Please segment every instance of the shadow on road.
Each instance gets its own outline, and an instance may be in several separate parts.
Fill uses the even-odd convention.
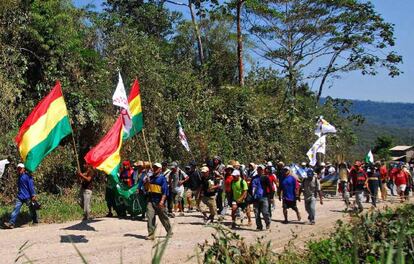
[[[88,224],[99,222],[103,220],[90,220],[88,221],[83,221],[77,224],[64,228],[62,229],[65,230],[70,230],[87,231],[95,231],[96,233],[96,229]]]
[[[139,239],[145,239],[146,237],[146,236],[134,234],[124,234],[124,237],[133,237]]]
[[[88,243],[89,240],[85,238],[85,235],[61,235],[61,243]]]

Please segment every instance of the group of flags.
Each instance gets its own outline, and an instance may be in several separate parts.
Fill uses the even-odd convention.
[[[51,92],[39,102],[27,118],[21,127],[15,139],[19,151],[26,168],[30,171],[35,171],[45,157],[58,146],[62,139],[73,133],[60,82],[57,81]],[[123,141],[132,137],[143,129],[143,120],[139,84],[136,79],[133,83],[129,97],[127,97],[121,75],[119,73],[119,79],[117,87],[113,97],[113,104],[121,108],[120,114],[112,127],[99,143],[86,154],[85,161],[92,166],[109,174],[117,173],[117,169],[120,163],[120,151]]]
[[[58,146],[62,139],[73,133],[68,112],[63,95],[61,84],[57,81],[51,92],[44,98],[40,101],[27,118],[21,127],[15,139],[19,151],[26,168],[31,172],[35,171],[45,157]],[[121,74],[119,72],[118,77],[118,83],[114,93],[112,99],[114,105],[120,107],[120,113],[114,124],[111,128],[95,147],[93,147],[84,157],[86,163],[91,165],[95,168],[104,172],[108,175],[116,176],[121,162],[121,150],[123,142],[128,140],[143,130],[144,124],[141,102],[140,87],[137,79],[133,82],[129,96],[127,96]],[[187,151],[191,152],[189,146],[187,139],[180,121],[178,119],[178,131],[179,139]],[[0,167],[4,167],[2,162]]]

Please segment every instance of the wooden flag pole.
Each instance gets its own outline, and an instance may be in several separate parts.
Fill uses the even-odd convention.
[[[146,139],[145,134],[145,130],[143,127],[142,132],[144,143],[148,157],[150,164],[151,168],[152,167],[152,163],[150,155],[149,150]]]
[[[73,133],[73,128],[72,131],[72,135],[71,133],[73,148],[75,155],[76,160],[79,173],[80,172],[81,172],[80,164],[79,159],[79,158],[76,148],[76,144]]]
[[[72,119],[70,117],[69,110],[67,114],[68,115],[69,123],[70,127],[72,131],[71,135],[72,139],[73,148],[76,160],[78,171],[81,172],[80,164],[78,154],[76,148],[76,144],[75,139],[73,134],[74,132],[72,125]],[[63,89],[62,92],[62,96],[64,99],[65,104],[66,106],[66,101],[64,96],[63,93]],[[58,82],[60,83],[59,80]]]

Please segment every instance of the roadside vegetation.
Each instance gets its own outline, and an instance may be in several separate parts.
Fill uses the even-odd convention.
[[[275,253],[272,249],[272,241],[266,241],[261,237],[254,243],[249,244],[239,235],[219,226],[216,226],[216,234],[213,234],[213,241],[205,243],[199,246],[203,263],[237,263],[241,264],[266,263],[277,263],[292,264],[296,263],[313,264],[327,263],[332,264],[371,263],[384,263],[388,264],[395,263],[401,264],[406,263],[414,263],[414,205],[410,204],[396,209],[387,209],[383,211],[374,211],[366,214],[353,216],[351,223],[338,222],[336,227],[327,238],[307,242],[305,249],[299,249],[291,244],[281,253]]]
[[[39,194],[38,199],[42,206],[42,209],[38,211],[41,223],[63,223],[69,221],[82,219],[83,215],[83,212],[78,203],[78,189],[72,188],[74,189],[64,189],[62,195],[57,195],[45,193]],[[105,201],[103,192],[99,191],[95,191],[91,203],[93,217],[102,217],[106,215],[107,211],[106,203]],[[10,213],[12,212],[14,205],[12,202],[7,204],[0,204],[0,224],[9,220]],[[17,226],[29,223],[31,220],[27,206],[23,206],[20,215],[18,219]]]

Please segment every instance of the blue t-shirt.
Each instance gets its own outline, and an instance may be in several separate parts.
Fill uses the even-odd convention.
[[[149,196],[150,201],[154,203],[158,203],[160,202],[163,195],[169,196],[168,195],[168,186],[167,181],[164,175],[163,174],[159,174],[159,175],[150,177],[149,180],[145,185],[145,189],[147,193]]]
[[[283,193],[283,199],[289,201],[295,201],[296,199],[296,188],[297,182],[295,178],[292,176],[290,175],[285,177],[284,178],[281,185],[281,186]]]

